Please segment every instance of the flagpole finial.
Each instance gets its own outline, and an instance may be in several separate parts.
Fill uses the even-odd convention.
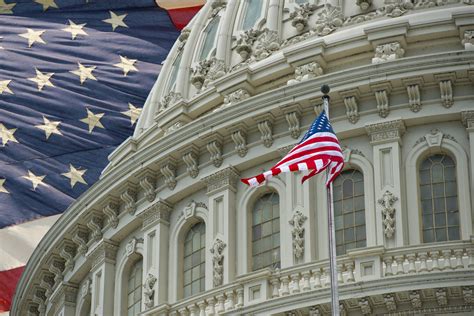
[[[325,95],[326,95],[330,92],[330,88],[329,85],[325,84],[321,86],[321,92]]]

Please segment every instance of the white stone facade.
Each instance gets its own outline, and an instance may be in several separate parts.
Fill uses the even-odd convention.
[[[258,188],[248,188],[238,180],[265,171],[287,153],[321,110],[321,84],[331,85],[330,118],[344,150],[347,170],[355,169],[363,174],[365,246],[346,251],[338,257],[341,315],[434,315],[471,315],[474,311],[474,239],[473,235],[474,157],[474,80],[472,38],[474,27],[473,1],[377,0],[327,1],[263,0],[257,5],[252,1],[216,0],[208,2],[176,42],[148,99],[133,137],[124,142],[110,157],[110,163],[99,182],[76,201],[47,234],[31,258],[18,285],[10,315],[82,316],[87,315],[128,315],[129,300],[138,300],[142,315],[328,315],[330,311],[326,193],[322,175],[301,184],[302,173],[279,175]],[[455,163],[459,239],[424,244],[419,173],[422,160],[437,154],[449,155]],[[279,194],[279,267],[252,270],[252,210],[257,200],[270,191]],[[205,224],[202,290],[185,298],[185,244],[190,228],[201,221]],[[141,296],[129,298],[131,271],[141,261],[140,285],[133,290]],[[217,24],[216,36],[208,51],[204,45],[213,20]],[[246,13],[257,10],[250,22]],[[249,22],[253,27],[243,30]]]

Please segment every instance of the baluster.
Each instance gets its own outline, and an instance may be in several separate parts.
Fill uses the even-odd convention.
[[[199,316],[206,316],[206,305],[207,305],[205,301],[199,301],[197,304],[199,308]]]
[[[216,302],[215,298],[213,297],[212,297],[208,299],[207,300],[209,312],[209,315],[214,315],[216,312],[215,308]]]
[[[343,284],[344,283],[343,276],[342,271],[343,273],[343,265],[341,264],[337,264],[337,276],[338,282],[339,284]]]
[[[279,293],[280,282],[278,277],[272,278],[270,282],[272,286],[272,298],[279,297],[280,294]]]
[[[413,274],[416,273],[416,268],[415,264],[416,256],[415,254],[408,254],[407,257],[408,263],[409,261],[408,272],[409,274]]]
[[[310,280],[311,275],[309,271],[307,271],[303,273],[303,286],[302,290],[304,291],[307,291],[311,289]]]
[[[317,269],[313,271],[314,283],[313,288],[317,289],[322,287],[321,280],[321,272],[319,267],[318,269]]]
[[[430,252],[430,254],[432,261],[432,271],[438,271],[440,270],[439,263],[438,258],[439,260],[439,251],[432,251],[434,252]]]
[[[419,260],[420,258],[420,263],[419,272],[422,273],[426,273],[428,271],[427,266],[427,259],[428,255],[427,252],[422,252],[418,254]]]
[[[464,253],[464,250],[462,249],[457,249],[453,251],[456,259],[456,262],[455,269],[463,269],[464,267],[464,265],[462,261],[462,257]]]
[[[293,285],[291,293],[299,293],[300,291],[300,284],[299,286],[300,278],[300,274],[298,273],[291,275],[291,280]]]
[[[443,270],[450,270],[452,269],[451,262],[451,250],[443,250],[442,253],[444,259],[444,263]]]
[[[284,296],[285,296],[290,294],[289,290],[289,286],[290,278],[287,276],[285,276],[281,278],[281,284],[282,282],[281,291],[281,295]]]
[[[474,249],[469,249],[467,252],[468,258],[469,256],[468,264],[468,268],[474,268]]]
[[[243,307],[244,305],[244,289],[242,288],[238,288],[236,289],[237,297],[237,303],[236,307]],[[278,287],[277,289],[277,297],[278,295]]]
[[[330,286],[331,283],[330,274],[331,276],[330,271],[330,267],[325,267],[323,268],[324,274],[325,279],[324,286]]]
[[[404,271],[404,269],[403,264],[405,259],[404,255],[398,255],[400,256],[395,256],[395,260],[397,264],[397,270],[396,274],[398,275],[406,273]]]
[[[391,256],[383,258],[383,260],[385,264],[386,268],[385,269],[385,276],[392,276],[393,274],[392,266],[393,262],[393,258]]]
[[[227,300],[225,304],[225,309],[226,311],[235,308],[234,293],[232,289],[231,291],[229,291],[225,292],[227,299]]]
[[[345,264],[346,270],[348,274],[347,273],[347,278],[346,282],[355,282],[354,272],[354,268],[355,264],[353,262],[349,262]]]
[[[220,294],[216,296],[217,300],[216,312],[219,313],[224,312],[225,310],[225,298],[224,294]]]

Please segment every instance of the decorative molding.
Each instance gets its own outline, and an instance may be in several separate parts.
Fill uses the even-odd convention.
[[[317,13],[317,17],[315,26],[312,31],[316,34],[320,36],[324,36],[330,34],[338,28],[342,26],[344,21],[344,16],[341,7],[332,5],[327,2],[322,9]]]
[[[474,30],[465,30],[463,36],[462,43],[464,46],[465,50],[474,50]]]
[[[414,309],[421,309],[422,307],[422,301],[420,295],[421,294],[417,291],[413,291],[409,293],[409,297],[411,304]]]
[[[350,123],[354,124],[358,122],[360,116],[359,113],[358,108],[359,108],[357,100],[355,96],[351,96],[347,97],[344,97],[343,101],[346,109],[346,115]]]
[[[239,89],[234,91],[224,96],[224,107],[229,106],[242,101],[246,99],[250,98],[251,95],[249,93],[246,89],[241,88]],[[222,109],[222,108],[223,107],[219,108]]]
[[[86,226],[89,228],[91,232],[89,236],[90,239],[89,242],[94,242],[98,241],[102,238],[102,234],[103,220],[101,213],[97,211],[91,211],[88,215],[86,220],[87,220]]]
[[[169,216],[172,210],[172,208],[168,202],[164,200],[160,199],[139,214],[139,216],[142,220],[142,225],[143,229],[155,224],[159,223],[163,223],[169,226]]]
[[[69,271],[73,270],[75,264],[74,260],[76,253],[76,247],[72,241],[65,239],[61,242],[60,250],[59,254],[61,258],[65,260],[65,269],[63,272],[64,274]]]
[[[85,255],[87,253],[88,249],[89,233],[88,229],[85,226],[78,224],[74,227],[72,234],[72,241],[78,246],[77,250],[81,255]]]
[[[210,57],[212,58],[200,61],[192,68],[191,83],[198,91],[198,92],[205,88],[212,82],[221,77],[225,75],[228,70],[225,64],[224,60],[217,59],[216,57]]]
[[[137,252],[137,248],[138,244],[143,244],[143,238],[138,238],[134,237],[126,244],[125,249],[125,253],[127,257],[128,257]]]
[[[165,184],[167,185],[170,190],[174,190],[177,184],[176,175],[176,162],[173,160],[175,159],[167,158],[165,162],[161,165],[160,170],[160,171],[163,176],[165,180]]]
[[[302,4],[298,4],[296,5],[294,10],[290,13],[289,17],[291,20],[291,24],[298,32],[302,32],[307,26],[309,21],[310,14],[311,16],[317,8],[318,6],[314,4],[306,3]]]
[[[395,312],[397,309],[397,307],[394,294],[387,294],[382,298],[384,298],[384,302],[386,309],[390,312]]]
[[[121,199],[124,203],[124,209],[126,213],[127,211],[130,215],[134,215],[136,211],[136,192],[135,185],[131,184],[132,183],[127,183],[120,196]]]
[[[221,240],[222,239],[216,238],[210,251],[212,255],[213,269],[213,282],[214,288],[223,284],[223,264],[224,258],[223,251],[226,246],[226,243]]]
[[[103,213],[105,214],[106,218],[106,225],[110,225],[110,227],[115,228],[118,226],[119,221],[118,217],[119,211],[119,206],[118,202],[114,199],[109,199],[109,201],[107,202],[103,208]]]
[[[461,119],[463,124],[466,128],[470,129],[474,128],[474,110],[467,110],[461,112]]]
[[[445,108],[449,108],[454,104],[453,97],[452,83],[451,80],[443,80],[439,82],[440,91],[442,103]]]
[[[154,304],[154,298],[155,290],[154,288],[157,281],[157,278],[152,274],[150,272],[145,280],[143,287],[144,289],[143,293],[144,297],[144,303],[147,309],[153,308]]]
[[[273,137],[272,126],[274,119],[273,114],[272,116],[269,112],[268,114],[262,115],[256,118],[257,122],[257,127],[259,131],[261,134],[261,139],[264,145],[264,146],[268,148],[272,146],[273,142]]]
[[[198,149],[193,147],[194,148],[190,148],[183,154],[182,159],[186,165],[186,169],[188,174],[191,178],[195,178],[197,177],[199,173],[198,160],[199,155],[198,154]]]
[[[294,227],[291,230],[293,246],[293,252],[294,256],[297,260],[303,258],[305,245],[304,233],[305,229],[304,227],[304,223],[307,219],[307,216],[302,213],[301,211],[297,210],[289,221],[289,224]]]
[[[357,155],[364,157],[366,157],[365,156],[362,151],[361,151],[358,149],[352,149],[346,146],[342,146],[342,151],[344,158],[344,163],[349,163],[352,155],[354,154]]]
[[[40,316],[45,315],[46,309],[46,302],[47,298],[45,292],[47,292],[43,289],[37,286],[34,292],[32,300],[33,302],[38,304],[38,311]]]
[[[462,288],[462,294],[464,303],[470,305],[474,304],[474,297],[472,288],[466,286]]]
[[[178,38],[179,42],[181,43],[178,49],[178,50],[182,50],[184,47],[188,39],[191,32],[191,29],[190,29],[186,27],[182,29],[180,34]]]
[[[376,45],[374,58],[372,58],[372,64],[376,64],[395,60],[403,57],[405,52],[400,43],[398,42],[391,42],[389,43],[381,44],[377,46]]]
[[[149,169],[145,171],[138,175],[139,179],[139,185],[142,189],[144,192],[145,197],[148,202],[153,202],[156,196],[156,178],[153,171]]]
[[[420,89],[418,84],[414,84],[412,85],[408,85],[406,86],[408,97],[410,110],[415,113],[420,111],[422,106],[421,102]]]
[[[222,142],[221,137],[217,136],[210,138],[206,146],[207,149],[210,154],[210,159],[216,168],[220,167],[223,161],[222,154]]]
[[[323,75],[324,71],[323,70],[318,62],[313,61],[309,63],[298,66],[295,69],[295,78],[287,81],[287,85],[290,85],[309,80],[317,77]]]
[[[300,117],[299,111],[293,111],[285,113],[285,117],[288,124],[289,131],[292,138],[297,139],[298,139],[301,133],[300,126]]]
[[[246,134],[245,130],[247,129],[247,126],[242,123],[243,124],[238,124],[234,126],[229,130],[231,137],[231,138],[235,145],[235,149],[239,156],[244,158],[248,151],[246,139]]]
[[[369,302],[368,298],[361,298],[358,303],[358,304],[361,309],[362,314],[365,315],[372,315],[372,309]]]
[[[118,250],[118,246],[112,241],[103,239],[92,251],[88,256],[88,260],[90,260],[91,265],[91,269],[94,269],[105,262],[115,263],[117,250]]]
[[[207,194],[211,194],[217,191],[226,190],[224,189],[229,189],[235,192],[236,190],[236,186],[240,178],[239,172],[232,166],[230,166],[217,172],[202,179],[207,186]]]
[[[395,232],[395,213],[396,209],[393,207],[394,203],[398,200],[398,197],[394,196],[390,191],[386,190],[381,198],[377,200],[378,204],[382,206],[383,223],[384,227],[384,233],[386,237],[390,239],[394,236]]]
[[[443,307],[447,306],[448,302],[447,297],[447,293],[446,289],[442,288],[438,288],[440,289],[436,289],[435,295],[436,299],[437,302],[440,307]]]
[[[212,11],[208,18],[209,19],[211,19],[217,15],[221,10],[225,8],[227,4],[225,0],[214,0],[211,4]]]
[[[402,137],[406,130],[405,125],[402,119],[398,119],[396,120],[390,121],[372,124],[369,124],[365,126],[367,132],[370,138],[370,143],[373,145],[386,142],[400,141]]]
[[[389,99],[387,90],[383,89],[385,90],[376,90],[375,92],[375,96],[377,104],[377,109],[380,117],[385,118],[387,117],[390,111],[389,108]]]

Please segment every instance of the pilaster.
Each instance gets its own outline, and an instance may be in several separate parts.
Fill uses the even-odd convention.
[[[66,316],[75,316],[76,301],[78,290],[77,286],[72,284],[62,283],[59,288],[53,295],[55,297],[51,297],[50,301],[54,301],[56,304],[56,311],[55,315]]]
[[[142,220],[142,228],[144,235],[143,280],[152,280],[156,278],[155,282],[147,290],[149,294],[149,300],[143,304],[142,310],[145,310],[153,306],[157,306],[168,301],[168,276],[169,272],[168,268],[169,250],[169,218],[172,208],[169,203],[164,200],[159,199],[139,215]]]
[[[235,196],[237,183],[240,177],[238,172],[234,167],[230,166],[202,179],[207,186],[207,190],[209,210],[209,227],[206,227],[206,249],[214,249],[211,257],[215,258],[215,262],[211,262],[211,278],[205,278],[212,281],[208,284],[210,288],[229,283],[234,280],[236,271],[236,222],[236,213]]]
[[[470,195],[474,197],[474,110],[469,110],[467,111],[462,111],[461,114],[463,123],[466,128],[469,138],[468,161],[470,169]],[[472,225],[474,226],[474,222]],[[474,216],[471,217],[474,218]]]
[[[116,255],[118,247],[115,243],[109,240],[103,239],[92,249],[91,249],[87,256],[91,263],[92,281],[92,293],[91,312],[95,315],[113,315],[114,311],[114,291],[115,269]]]
[[[366,227],[367,233],[368,246],[381,246],[385,245],[386,248],[399,247],[403,246],[405,242],[407,233],[404,228],[406,223],[406,213],[402,206],[402,186],[403,179],[402,175],[401,144],[401,139],[406,129],[402,119],[395,120],[366,125],[366,128],[373,150],[375,198],[377,202],[375,221],[376,219],[376,229],[371,231],[370,227]],[[385,230],[386,225],[387,213],[396,222],[392,223],[394,230],[393,234],[387,234]],[[375,234],[375,244],[369,245],[369,234]],[[385,201],[387,196],[391,196],[391,201]],[[386,207],[389,207],[394,212],[388,212]]]

